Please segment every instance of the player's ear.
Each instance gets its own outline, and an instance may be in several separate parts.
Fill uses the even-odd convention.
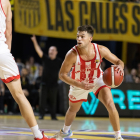
[[[90,37],[90,41],[94,40],[93,39],[93,37]]]

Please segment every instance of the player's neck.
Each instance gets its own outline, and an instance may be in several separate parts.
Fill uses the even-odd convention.
[[[93,47],[92,43],[88,44],[87,46],[80,48],[78,48],[80,55],[88,55],[91,49],[92,47],[93,49]]]

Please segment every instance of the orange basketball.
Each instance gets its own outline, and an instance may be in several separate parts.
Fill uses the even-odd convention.
[[[103,78],[104,83],[108,86],[112,88],[116,88],[117,87],[122,83],[123,79],[123,74],[122,76],[120,72],[116,72],[119,70],[115,70],[115,67],[111,67],[109,68],[104,71]]]

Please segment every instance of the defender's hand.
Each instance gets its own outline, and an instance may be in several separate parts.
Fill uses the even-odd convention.
[[[124,75],[124,71],[122,66],[120,65],[112,65],[112,67],[116,67],[115,70],[117,70],[118,74],[120,71],[121,75],[125,76]]]

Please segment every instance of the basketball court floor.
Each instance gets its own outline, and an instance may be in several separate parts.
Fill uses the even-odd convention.
[[[72,129],[74,134],[72,137],[63,139],[64,140],[115,140],[113,130],[109,122],[109,118],[89,118],[77,117],[73,123],[72,125]],[[32,140],[34,139],[32,134],[26,123],[22,117],[20,116],[8,116],[0,115],[0,140]],[[127,119],[123,118],[121,119],[120,119],[122,134],[124,140],[140,140],[140,119]],[[36,117],[38,123],[41,130],[45,131],[45,135],[51,136],[57,132],[63,127],[64,121],[64,117],[58,117],[59,121],[52,121],[49,116],[46,116],[44,120],[38,120],[38,117]]]

